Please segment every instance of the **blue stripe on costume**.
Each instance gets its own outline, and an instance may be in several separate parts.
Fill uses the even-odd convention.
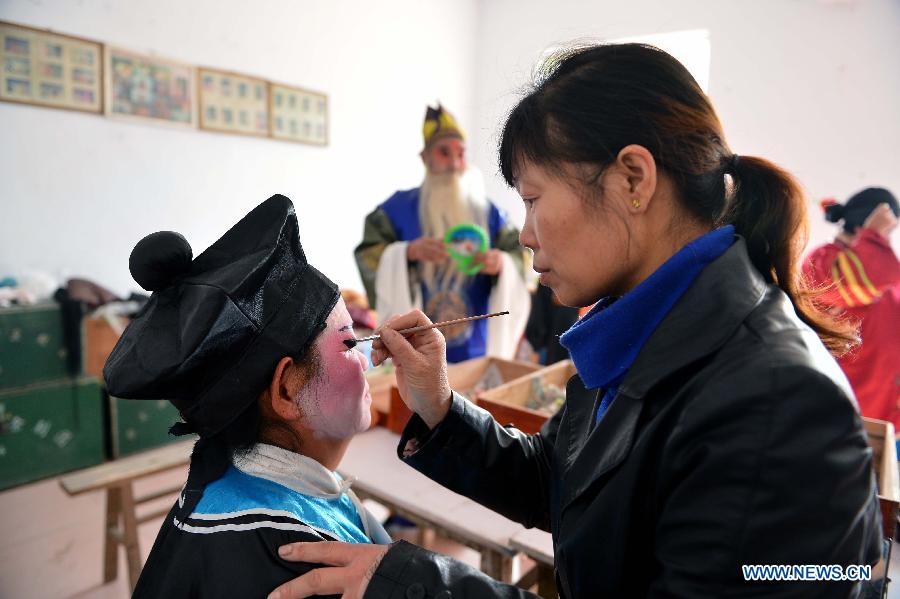
[[[285,511],[292,514],[305,524],[327,531],[340,540],[353,543],[372,543],[365,534],[363,524],[355,505],[346,493],[337,498],[331,499],[305,495],[272,481],[244,473],[231,465],[223,476],[206,487],[193,515],[224,515],[247,510],[261,509]]]

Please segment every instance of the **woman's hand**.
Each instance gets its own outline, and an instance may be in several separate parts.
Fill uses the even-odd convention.
[[[267,599],[298,599],[312,596],[338,594],[344,599],[362,599],[369,582],[389,549],[389,545],[354,544],[339,542],[300,542],[281,546],[278,554],[285,561],[315,563],[320,563],[330,567],[317,568],[278,587],[269,595]]]
[[[375,366],[392,357],[396,371],[398,387],[402,398],[409,408],[420,416],[431,429],[441,422],[449,409],[451,401],[451,392],[447,377],[446,346],[443,335],[436,328],[416,333],[407,339],[400,335],[397,330],[432,324],[426,315],[417,309],[406,314],[389,319],[377,331],[382,337],[373,343],[372,360]]]

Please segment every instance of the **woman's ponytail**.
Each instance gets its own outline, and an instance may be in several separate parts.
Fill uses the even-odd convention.
[[[732,189],[724,218],[725,222],[733,224],[737,233],[745,239],[751,261],[767,282],[777,285],[789,296],[799,317],[817,332],[823,343],[835,356],[844,353],[858,342],[856,325],[846,320],[838,320],[819,308],[813,301],[815,294],[806,284],[801,273],[800,258],[808,238],[808,221],[806,201],[802,190],[792,175],[768,160],[750,156],[734,156],[725,171],[732,178]]]

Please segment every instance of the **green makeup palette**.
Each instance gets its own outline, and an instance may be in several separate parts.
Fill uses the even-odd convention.
[[[489,250],[489,244],[487,232],[480,226],[473,224],[462,224],[453,227],[447,231],[444,240],[448,254],[456,262],[458,269],[468,275],[475,275],[483,268],[484,264],[472,264],[474,257]]]

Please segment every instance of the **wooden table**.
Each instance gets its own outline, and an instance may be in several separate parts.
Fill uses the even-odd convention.
[[[478,504],[439,485],[405,464],[397,457],[396,450],[400,436],[379,426],[359,435],[352,441],[339,469],[343,476],[357,478],[352,487],[359,496],[371,498],[418,525],[433,528],[440,534],[478,551],[482,555],[481,570],[496,580],[512,583],[512,557],[518,552],[510,546],[510,539],[526,531],[524,527]],[[549,534],[537,531],[549,542]]]
[[[876,477],[879,501],[882,514],[884,537],[892,540],[896,538],[897,530],[898,506],[900,506],[900,476],[898,476],[898,461],[896,447],[896,432],[891,422],[870,418],[863,418],[864,426],[867,433],[868,442],[873,452],[873,466]]]
[[[510,547],[515,550],[524,554],[536,562],[536,567],[527,573],[515,584],[522,588],[530,588],[536,583],[538,587],[538,594],[545,598],[556,598],[558,595],[555,582],[554,569],[554,551],[550,534],[537,529],[526,529],[513,536],[510,540]]]

